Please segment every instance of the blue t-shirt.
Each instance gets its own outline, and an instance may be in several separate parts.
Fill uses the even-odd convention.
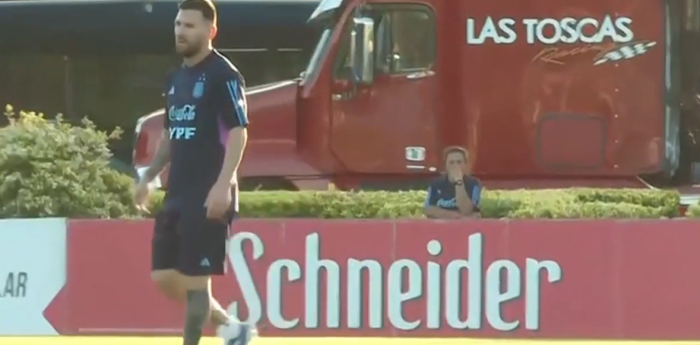
[[[167,116],[163,124],[170,135],[170,170],[166,200],[166,207],[176,207],[189,206],[202,207],[211,188],[217,179],[223,164],[229,131],[235,127],[244,127],[248,126],[247,107],[244,91],[245,82],[242,76],[231,62],[217,51],[214,51],[196,65],[188,67],[184,65],[169,76],[166,88],[166,106]],[[233,191],[236,200],[237,192]]]
[[[443,209],[457,211],[458,209],[456,199],[456,186],[446,177],[441,177],[433,181],[430,185],[425,203],[425,207],[431,206],[435,206]],[[465,176],[463,180],[463,185],[469,197],[472,201],[476,212],[480,211],[479,207],[482,188],[480,181],[472,177]]]

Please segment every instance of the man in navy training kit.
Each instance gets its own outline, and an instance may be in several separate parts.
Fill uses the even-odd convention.
[[[167,115],[161,140],[153,161],[136,187],[135,202],[141,207],[146,203],[150,184],[170,162],[170,174],[164,209],[156,218],[152,246],[152,279],[165,296],[176,302],[186,302],[186,311],[183,345],[198,345],[206,322],[210,321],[218,327],[226,345],[248,344],[252,331],[250,326],[241,324],[230,317],[211,295],[211,275],[224,275],[229,225],[238,207],[237,171],[247,143],[247,109],[244,91],[244,79],[228,59],[212,48],[212,40],[217,32],[217,16],[215,7],[210,0],[185,0],[180,3],[175,25],[176,51],[183,56],[183,65],[169,76],[165,90]]]
[[[482,189],[481,183],[475,178],[469,175],[468,152],[466,149],[456,146],[452,146],[445,149],[443,156],[445,161],[446,174],[432,182],[428,190],[425,206],[425,214],[428,218],[447,219],[470,218],[479,216],[480,209],[479,208]]]

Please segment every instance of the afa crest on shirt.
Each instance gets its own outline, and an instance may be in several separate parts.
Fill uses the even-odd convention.
[[[195,99],[197,99],[201,98],[204,93],[205,86],[204,81],[203,81],[200,80],[195,83],[193,88],[192,95]]]

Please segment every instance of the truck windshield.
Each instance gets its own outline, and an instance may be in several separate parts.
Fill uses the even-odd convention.
[[[342,4],[343,0],[323,0],[314,11],[309,18],[308,22],[315,22],[322,21],[331,17],[334,13]]]
[[[327,52],[330,41],[331,35],[332,30],[329,28],[325,28],[322,33],[312,55],[306,68],[303,77],[304,81],[308,80],[314,76],[317,72],[322,61]]]
[[[309,18],[308,22],[316,25],[325,24],[321,35],[308,64],[303,74],[303,82],[308,80],[314,76],[318,71],[320,64],[327,52],[334,24],[336,18],[336,14],[343,4],[343,0],[322,0]]]

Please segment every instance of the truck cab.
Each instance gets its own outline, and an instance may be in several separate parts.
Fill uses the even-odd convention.
[[[598,0],[545,3],[530,0],[516,3],[504,0],[475,1],[457,0],[396,1],[382,0],[323,0],[308,19],[323,31],[302,78],[248,90],[250,142],[240,176],[258,181],[287,181],[290,188],[320,188],[330,183],[343,188],[385,188],[393,184],[404,186],[428,179],[441,171],[441,149],[453,144],[468,148],[473,173],[495,188],[522,188],[586,186],[597,187],[645,187],[647,180],[691,182],[699,151],[693,135],[697,130],[697,16],[697,0],[674,1],[644,0],[614,2]]]

